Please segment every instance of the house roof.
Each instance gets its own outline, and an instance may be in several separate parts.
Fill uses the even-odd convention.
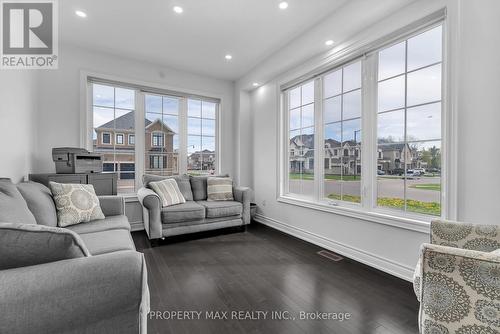
[[[106,129],[127,130],[135,130],[135,116],[134,111],[131,111],[121,116],[98,127],[96,129]],[[158,119],[153,122],[146,118],[145,119],[145,126],[148,127],[153,124],[157,122],[162,122]],[[169,133],[170,132],[175,133],[168,125],[163,122],[163,125]]]
[[[211,151],[207,149],[206,149],[202,151],[196,151],[191,154],[190,153],[190,157],[192,156],[204,154],[205,155],[212,155],[216,153],[213,151]]]
[[[310,134],[308,135],[298,135],[290,139],[290,144],[294,144],[298,146],[299,147],[305,147],[310,149],[314,149],[314,134]],[[325,139],[325,143],[328,144],[332,148],[337,148],[347,144],[350,146],[356,146],[360,144],[352,140],[348,140],[343,142],[342,145],[339,141],[332,139]]]

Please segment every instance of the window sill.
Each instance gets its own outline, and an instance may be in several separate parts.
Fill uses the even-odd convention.
[[[356,205],[342,206],[333,206],[326,203],[313,202],[309,200],[287,196],[281,196],[276,200],[279,202],[331,213],[364,220],[377,223],[414,231],[426,234],[430,234],[430,221],[436,217],[428,217],[424,215],[414,215],[407,217],[403,217],[394,215],[391,210],[369,211],[362,210],[360,206]]]

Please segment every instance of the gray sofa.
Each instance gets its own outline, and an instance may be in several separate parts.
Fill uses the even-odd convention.
[[[49,189],[41,184],[29,182],[15,185],[8,179],[0,179],[0,333],[146,333],[147,314],[149,310],[149,296],[146,265],[143,254],[136,251],[130,232],[130,226],[124,212],[124,198],[113,196],[100,196],[99,201],[106,219],[61,228],[57,227],[56,210]]]
[[[143,207],[144,226],[149,238],[155,240],[171,236],[230,227],[237,226],[244,227],[251,222],[250,213],[250,189],[245,187],[233,187],[234,201],[207,201],[207,176],[191,176],[187,175],[167,176],[146,175],[143,176],[143,186],[138,192],[138,197]],[[162,207],[159,196],[148,186],[150,182],[162,180],[169,177],[176,180],[180,190],[186,200],[186,203],[166,207]]]

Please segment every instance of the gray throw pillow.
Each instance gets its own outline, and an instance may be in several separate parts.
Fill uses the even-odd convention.
[[[184,175],[163,176],[148,174],[143,174],[143,185],[147,188],[151,188],[150,185],[151,182],[156,182],[161,181],[167,179],[173,179],[176,181],[180,191],[186,201],[193,201],[193,195],[191,187],[190,179],[189,175],[184,174]]]
[[[191,185],[193,193],[193,197],[194,201],[200,201],[207,200],[207,178],[210,176],[190,176]],[[215,177],[228,177],[227,173],[226,175],[218,175]]]
[[[0,223],[0,270],[15,268],[46,263],[73,258],[91,256],[83,242],[77,234],[67,229],[37,225],[18,224],[6,223]]]
[[[49,183],[57,210],[58,226],[63,227],[105,218],[100,206],[99,200],[92,185],[84,184],[65,184],[53,182]]]
[[[233,190],[233,182],[231,178],[213,177],[208,177],[207,182],[207,201],[234,201]]]
[[[27,204],[29,209],[33,214],[38,224],[48,226],[57,226],[57,218],[56,209],[50,189],[40,183],[34,182],[22,182],[17,185],[17,189],[19,190]]]
[[[25,200],[15,185],[11,181],[10,179],[0,179],[0,222],[4,222],[26,224],[35,224],[37,223]]]

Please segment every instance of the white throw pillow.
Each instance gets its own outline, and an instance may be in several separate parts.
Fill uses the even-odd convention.
[[[92,185],[82,184],[63,184],[54,182],[50,182],[49,184],[56,207],[57,213],[58,226],[63,227],[105,218],[100,206],[99,200]]]
[[[183,203],[187,202],[186,201],[181,192],[175,179],[166,179],[161,181],[155,182],[150,182],[149,184],[152,189],[157,193],[161,200],[163,208],[164,207]]]

